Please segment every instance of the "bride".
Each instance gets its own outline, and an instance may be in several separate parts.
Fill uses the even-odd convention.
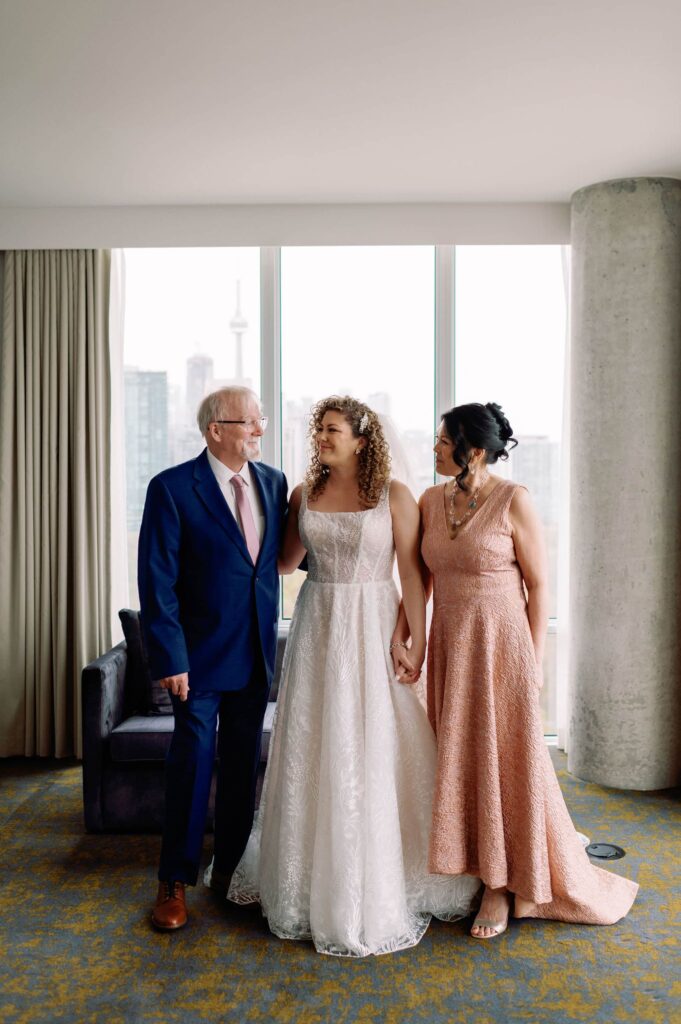
[[[353,398],[332,396],[313,407],[310,430],[312,451],[306,482],[293,490],[279,566],[282,573],[292,573],[307,551],[308,575],[297,599],[288,639],[260,809],[247,848],[231,882],[227,897],[239,904],[259,900],[273,934],[286,939],[312,939],[318,952],[355,957],[391,952],[418,944],[433,915],[450,921],[469,914],[480,883],[470,876],[428,875],[427,854],[436,764],[435,738],[412,684],[418,679],[425,652],[425,602],[419,567],[419,510],[405,485],[389,479],[389,451],[376,413]],[[395,550],[412,647],[390,644],[400,600],[392,577]]]

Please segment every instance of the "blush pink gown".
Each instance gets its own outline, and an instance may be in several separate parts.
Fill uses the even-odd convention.
[[[490,888],[506,887],[517,896],[515,916],[547,918],[577,923],[612,924],[626,915],[636,897],[637,883],[591,865],[568,814],[543,736],[538,699],[539,681],[527,613],[526,599],[509,524],[509,508],[517,484],[503,480],[452,540],[448,534],[443,485],[429,488],[422,497],[423,536],[422,555],[433,576],[433,615],[428,648],[428,713],[438,739],[438,766],[429,859],[431,872],[479,876]]]

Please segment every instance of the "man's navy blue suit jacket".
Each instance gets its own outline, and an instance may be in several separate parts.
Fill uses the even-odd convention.
[[[254,566],[240,530],[220,490],[204,449],[198,458],[166,470],[150,480],[139,538],[138,577],[142,627],[153,679],[188,672],[190,690],[237,690],[247,686],[255,664],[257,648],[261,646],[268,682],[272,680],[275,662],[279,597],[277,559],[287,503],[287,485],[284,473],[261,463],[249,464],[259,492],[266,525],[257,561]]]

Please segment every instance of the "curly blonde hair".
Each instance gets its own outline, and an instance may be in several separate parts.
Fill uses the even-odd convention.
[[[358,487],[360,503],[367,508],[374,507],[378,503],[384,487],[390,478],[390,452],[377,414],[363,403],[349,396],[333,395],[318,402],[312,407],[308,433],[310,444],[310,461],[306,475],[309,499],[314,500],[323,493],[330,469],[320,462],[316,438],[325,414],[331,410],[344,416],[356,438],[363,437],[367,442],[358,456]]]

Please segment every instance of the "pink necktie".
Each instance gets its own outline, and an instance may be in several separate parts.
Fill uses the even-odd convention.
[[[260,544],[250,503],[245,490],[245,482],[240,475],[236,474],[231,477],[230,482],[233,486],[242,529],[246,545],[254,565],[257,560]]]

